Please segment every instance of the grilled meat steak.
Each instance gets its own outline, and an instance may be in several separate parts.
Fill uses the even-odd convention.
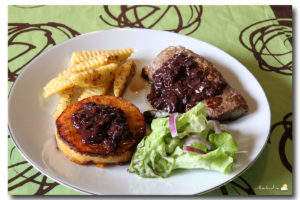
[[[181,46],[175,47],[171,46],[159,53],[149,66],[143,68],[143,75],[148,77],[151,82],[151,90],[147,97],[148,100],[153,107],[158,110],[164,110],[171,113],[178,112],[185,112],[194,106],[199,102],[206,104],[207,114],[208,119],[216,119],[220,121],[230,120],[234,120],[244,115],[248,112],[248,106],[243,96],[231,87],[213,65],[208,61],[199,55]]]

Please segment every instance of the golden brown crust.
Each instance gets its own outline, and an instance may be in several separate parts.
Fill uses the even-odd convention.
[[[132,104],[120,98],[115,97],[111,96],[97,95],[82,100],[79,102],[68,107],[59,117],[56,121],[56,126],[57,130],[55,134],[59,150],[71,160],[79,164],[96,163],[94,164],[105,163],[119,163],[129,161],[134,151],[136,146],[144,135],[145,131],[145,121],[143,116],[140,112],[138,108]],[[77,133],[77,129],[72,125],[71,118],[71,114],[81,107],[82,104],[87,102],[94,102],[98,104],[102,104],[119,108],[123,111],[127,118],[127,122],[129,126],[130,132],[132,135],[126,139],[121,141],[118,146],[114,152],[109,152],[103,143],[97,144],[87,144],[81,142],[81,135]]]
[[[94,163],[94,164],[107,163],[114,163],[118,164],[120,163],[127,162],[132,157],[133,151],[128,151],[121,154],[117,156],[108,156],[104,157],[103,155],[91,155],[80,152],[75,149],[72,148],[61,136],[57,134],[57,131],[55,131],[55,135],[57,146],[58,149],[70,160],[78,164],[84,165]]]

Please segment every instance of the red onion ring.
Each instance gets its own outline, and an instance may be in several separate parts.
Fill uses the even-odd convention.
[[[189,146],[183,146],[183,151],[190,152],[192,152],[200,154],[205,154],[207,153],[203,151],[197,148],[196,148]]]
[[[176,127],[176,118],[180,115],[177,113],[172,114],[169,118],[169,124],[170,130],[172,137],[174,137],[178,136],[177,130]]]
[[[184,144],[185,146],[194,142],[195,141],[199,142],[205,145],[206,145],[207,149],[210,150],[211,148],[211,146],[208,141],[203,138],[197,137],[189,137],[189,138],[185,140]]]
[[[208,123],[213,123],[214,124],[214,128],[216,133],[221,133],[221,126],[219,122],[220,121],[214,120],[209,120]]]

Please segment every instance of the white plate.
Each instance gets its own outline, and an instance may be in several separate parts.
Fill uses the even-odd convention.
[[[218,187],[234,179],[248,168],[258,157],[265,145],[269,135],[270,119],[270,111],[268,102],[264,92],[257,80],[241,63],[223,51],[209,44],[193,38],[169,32],[140,29],[115,29],[104,31],[94,32],[78,36],[53,47],[43,53],[31,62],[27,66],[15,82],[10,92],[8,108],[8,118],[11,135],[18,149],[29,162],[44,174],[60,183],[83,192],[94,194],[112,195],[129,194],[174,195],[179,194],[183,195],[203,193]],[[94,166],[81,166],[70,161],[61,154],[56,148],[54,137],[55,120],[51,117],[57,103],[57,96],[45,100],[42,96],[43,86],[60,72],[65,69],[69,62],[72,52],[76,50],[103,49],[108,49],[128,47],[133,47],[136,51],[131,57],[136,60],[139,70],[144,66],[148,65],[153,58],[162,50],[170,45],[182,45],[205,57],[213,63],[231,85],[242,93],[249,105],[250,110],[248,115],[228,124],[228,128],[234,137],[240,150],[245,152],[236,155],[236,163],[233,167],[233,172],[227,175],[213,171],[198,169],[181,171],[165,179],[158,178],[154,179],[141,178],[134,174],[127,172],[128,165],[99,168]],[[134,93],[127,89],[124,98],[139,107],[142,112],[151,108],[145,101],[146,92]],[[141,75],[136,72],[136,76]]]

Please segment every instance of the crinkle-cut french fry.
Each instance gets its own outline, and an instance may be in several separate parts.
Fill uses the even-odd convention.
[[[74,65],[70,68],[67,71],[75,73],[85,71],[91,69],[96,68],[100,66],[106,65],[114,62],[112,62],[113,60],[108,57],[111,57],[106,54],[102,54],[102,55],[97,56],[85,61],[79,63]]]
[[[99,56],[103,54],[115,56],[118,56],[118,62],[121,62],[125,60],[134,52],[133,48],[119,48],[121,49],[105,50],[97,50],[81,51],[77,51],[73,52],[71,61],[71,65],[73,66],[79,63],[90,59],[93,57]]]
[[[64,72],[62,73],[57,77],[51,80],[44,88],[44,97],[46,98],[51,96],[64,90],[72,87],[76,85],[76,86],[85,87],[93,87],[98,86],[105,83],[110,80],[111,80],[114,75],[114,71],[117,69],[118,65],[114,63],[112,63],[107,65],[81,72],[77,73]]]
[[[68,89],[67,89],[59,93],[59,98],[57,107],[55,113],[53,115],[54,118],[58,118],[60,115],[71,103],[73,92],[73,87]]]
[[[76,86],[83,87],[95,87],[100,86],[112,80],[114,76],[114,73],[118,66],[117,64],[113,63],[107,65],[98,67],[99,68],[92,69],[85,71],[77,73],[74,73],[74,76],[73,81]]]
[[[118,97],[122,95],[125,88],[127,84],[131,79],[134,75],[136,70],[136,65],[134,61],[133,60],[129,60],[119,67],[115,72],[115,78],[113,87],[114,93],[114,95]]]
[[[48,83],[44,88],[44,92],[43,94],[45,98],[49,97],[64,90],[68,89],[74,86],[75,85],[73,81],[72,80],[74,77],[75,76],[71,74],[68,76],[59,76],[53,79],[49,82]]]
[[[112,84],[111,80],[110,82],[108,82],[102,86],[96,87],[85,88],[84,90],[78,99],[79,102],[81,100],[87,98],[91,96],[98,95],[105,95],[108,91]]]

